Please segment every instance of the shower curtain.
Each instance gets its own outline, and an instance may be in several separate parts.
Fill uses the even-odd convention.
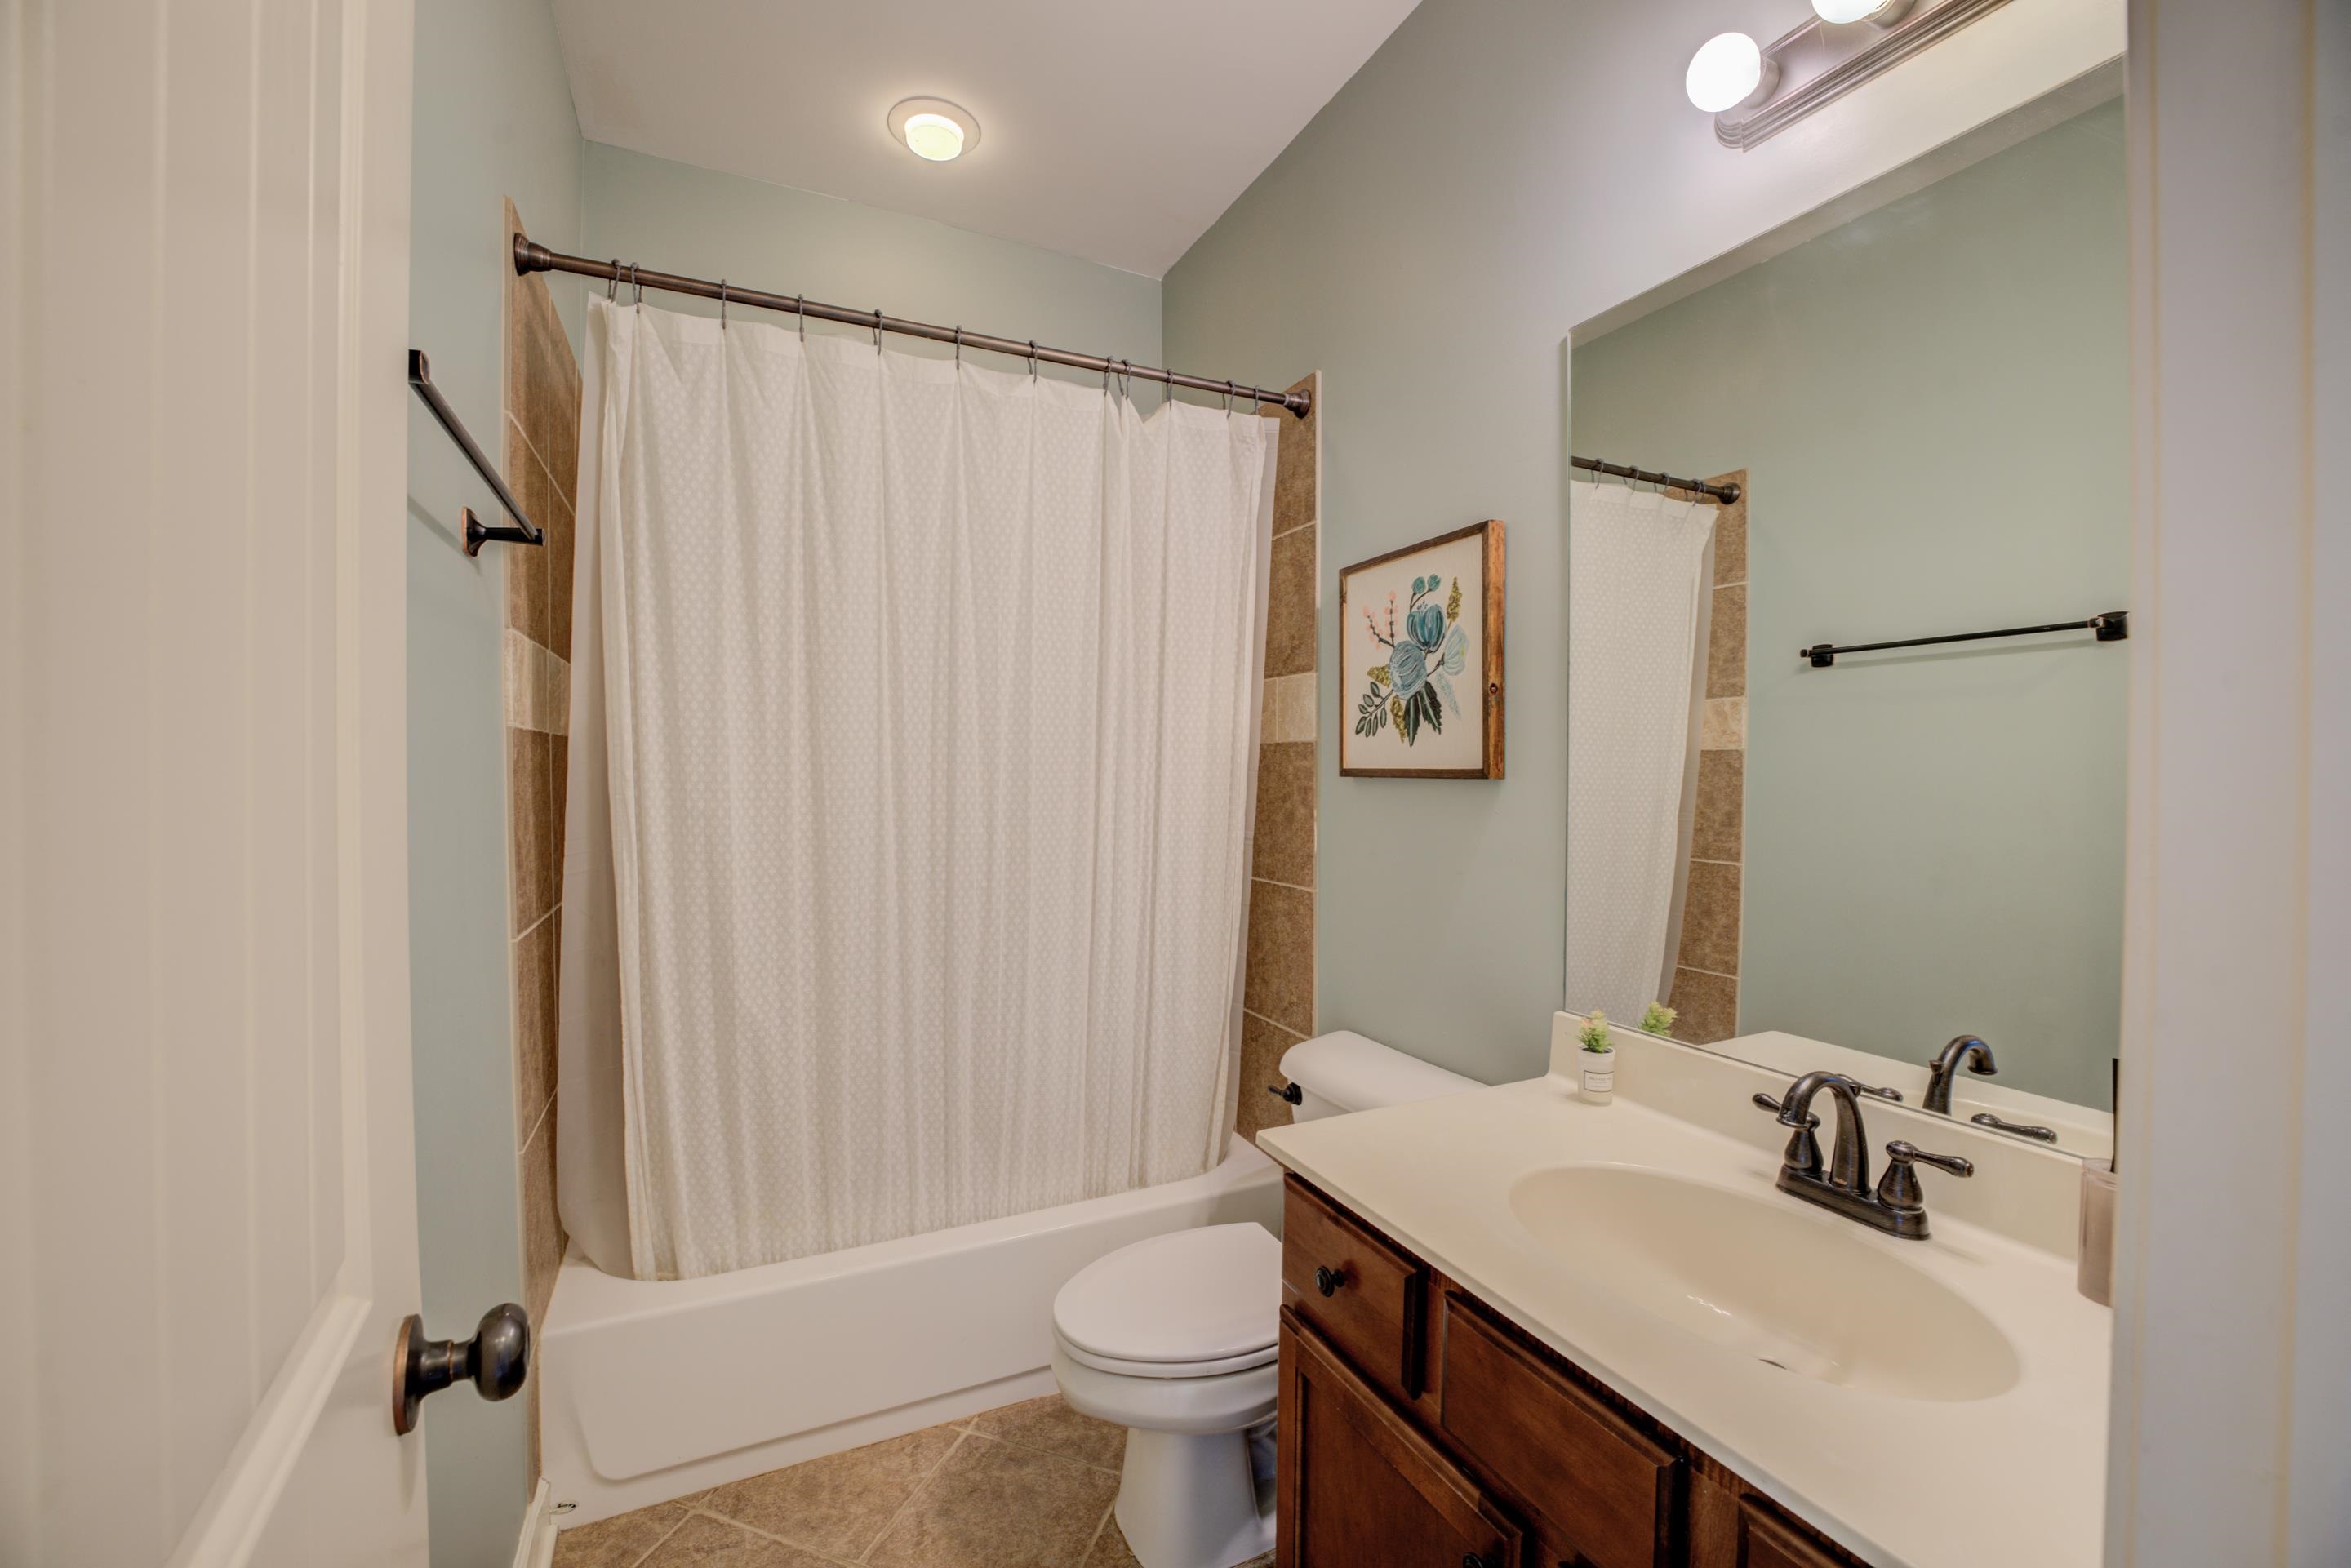
[[[1569,836],[1565,1007],[1583,1013],[1600,1009],[1620,1022],[1636,1024],[1648,1002],[1667,996],[1690,826],[1696,741],[1703,689],[1701,652],[1715,507],[1622,486],[1577,481],[1570,483],[1569,639]]]
[[[653,1278],[701,1276],[1009,1215],[1196,1175],[1221,1157],[1230,1105],[1275,441],[1270,421],[1176,403],[1145,416],[1106,390],[877,350],[872,342],[591,300],[584,380],[561,1015],[559,1189],[566,1221],[604,1270]],[[590,1189],[617,1181],[625,1202],[599,1203]]]

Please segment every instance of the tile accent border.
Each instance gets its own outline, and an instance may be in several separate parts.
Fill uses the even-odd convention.
[[[1312,411],[1302,420],[1278,410],[1264,412],[1279,427],[1255,834],[1252,847],[1235,1130],[1251,1141],[1263,1127],[1289,1124],[1290,1106],[1266,1090],[1286,1082],[1278,1071],[1282,1053],[1314,1031],[1316,822],[1319,788],[1317,618],[1320,575],[1320,419],[1323,397],[1319,371],[1289,387],[1312,394]]]
[[[517,277],[507,266],[504,273],[501,467],[525,510],[547,533],[544,547],[496,546],[506,579],[502,685],[507,737],[514,1061],[524,1305],[534,1327],[543,1323],[567,1239],[556,1207],[555,1112],[564,818],[567,800],[573,521],[581,387],[577,363],[543,276]],[[529,1384],[529,1483],[539,1478],[538,1382]],[[503,211],[507,242],[524,228],[510,200]]]
[[[1746,744],[1749,600],[1748,475],[1742,470],[1709,477],[1708,484],[1739,484],[1740,500],[1720,509],[1714,541],[1715,580],[1710,597],[1707,691],[1701,716],[1696,816],[1683,902],[1684,913],[1670,1003],[1679,1013],[1674,1037],[1693,1043],[1712,1043],[1739,1033],[1739,967],[1743,904],[1744,757]]]

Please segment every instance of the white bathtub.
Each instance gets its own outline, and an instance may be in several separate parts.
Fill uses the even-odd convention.
[[[1221,1165],[1196,1178],[1038,1212],[717,1276],[678,1281],[638,1281],[603,1274],[575,1247],[561,1268],[538,1344],[544,1469],[556,1501],[576,1505],[562,1520],[571,1526],[1052,1391],[1050,1305],[1061,1284],[1088,1262],[1145,1236],[1213,1223],[1251,1219],[1280,1230],[1279,1167],[1238,1137]]]

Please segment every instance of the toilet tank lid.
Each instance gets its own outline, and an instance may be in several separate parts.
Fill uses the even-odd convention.
[[[1283,1075],[1306,1092],[1346,1111],[1360,1111],[1435,1098],[1486,1087],[1479,1082],[1389,1048],[1353,1031],[1339,1030],[1308,1039],[1290,1048],[1280,1061]]]

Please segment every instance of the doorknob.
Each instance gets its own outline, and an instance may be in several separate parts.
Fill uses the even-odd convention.
[[[510,1302],[495,1307],[481,1318],[475,1337],[465,1342],[427,1340],[421,1315],[410,1314],[400,1325],[393,1362],[393,1421],[396,1434],[404,1435],[414,1428],[423,1399],[461,1379],[470,1380],[483,1398],[496,1402],[508,1398],[523,1386],[528,1375],[531,1333],[527,1313],[521,1306]]]

